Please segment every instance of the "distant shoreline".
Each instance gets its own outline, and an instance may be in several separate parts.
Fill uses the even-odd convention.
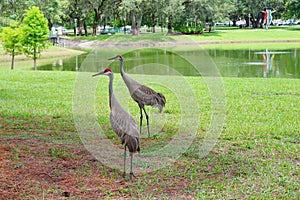
[[[119,42],[105,41],[101,41],[93,40],[95,41],[83,40],[77,40],[66,38],[62,38],[61,40],[63,41],[66,48],[74,48],[91,49],[95,49],[95,47],[130,47],[167,47],[181,45],[208,45],[213,44],[211,45],[226,44],[241,44],[264,43],[300,43],[300,39],[285,39],[273,40],[275,39],[269,40],[191,40],[178,40],[159,42],[144,41],[130,42]]]

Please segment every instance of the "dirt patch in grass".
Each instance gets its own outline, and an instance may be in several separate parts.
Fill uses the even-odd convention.
[[[187,199],[193,198],[188,195],[184,195],[184,190],[190,183],[182,177],[157,177],[158,182],[149,184],[149,187],[145,186],[147,181],[154,181],[152,176],[156,177],[156,173],[152,173],[145,176],[145,174],[137,174],[133,181],[129,181],[121,178],[121,172],[104,166],[98,161],[80,144],[74,145],[56,144],[39,139],[34,138],[30,139],[13,139],[8,138],[0,140],[0,199],[64,199],[67,197],[78,199],[127,199],[143,197],[149,195],[158,199],[164,198],[158,194],[162,193],[169,198],[174,199],[181,197]],[[165,184],[160,184],[162,180]],[[141,191],[137,190],[142,187]]]
[[[118,178],[112,180],[110,173],[118,174],[119,173],[103,166],[97,161],[81,146],[74,147],[62,145],[56,145],[35,139],[31,140],[17,139],[8,139],[4,140],[0,140],[0,180],[0,199],[30,199],[34,198],[43,199],[61,199],[65,197],[76,197],[80,199],[88,199],[103,198],[108,195],[108,191],[118,191],[121,186],[126,188],[126,183],[119,180]]]
[[[57,144],[33,137],[29,139],[20,138],[20,135],[11,139],[8,135],[12,135],[11,130],[6,130],[7,132],[0,141],[0,199],[65,199],[66,197],[78,199],[126,199],[152,197],[150,198],[162,199],[166,197],[173,199],[192,199],[191,195],[185,194],[184,190],[190,185],[190,181],[179,174],[175,176],[161,176],[161,173],[153,172],[148,174],[135,174],[136,176],[132,181],[126,180],[121,178],[121,172],[107,167],[103,165],[98,161],[80,144],[75,145],[63,144]],[[179,167],[184,174],[184,167],[179,163],[175,163],[175,167]],[[32,133],[32,131],[27,133],[34,136],[40,133]]]

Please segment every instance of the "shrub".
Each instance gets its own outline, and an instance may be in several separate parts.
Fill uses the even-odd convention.
[[[202,25],[199,25],[195,26],[175,26],[174,29],[175,31],[180,32],[184,34],[202,34],[203,32],[204,26]]]

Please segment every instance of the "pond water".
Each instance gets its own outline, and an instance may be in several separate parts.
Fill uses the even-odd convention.
[[[174,69],[179,73],[185,76],[198,76],[203,74],[195,67],[195,63],[201,63],[207,67],[210,65],[215,65],[222,77],[261,77],[292,78],[300,78],[300,49],[274,50],[240,50],[192,50],[188,51],[186,50],[173,52],[166,49],[145,48],[147,49],[136,49],[122,54],[124,58],[124,70],[131,73],[158,74],[169,75],[167,71],[159,72],[157,67],[152,68],[151,65],[156,64],[157,66],[162,65],[170,67]],[[119,72],[119,63],[117,62],[108,61],[107,59],[118,53],[113,54],[109,51],[94,50],[93,52],[81,55],[58,60],[50,64],[39,67],[39,70],[83,71],[95,72],[107,67],[112,68],[114,72]],[[136,66],[143,66],[142,70]],[[194,59],[194,62],[190,60],[190,58]]]

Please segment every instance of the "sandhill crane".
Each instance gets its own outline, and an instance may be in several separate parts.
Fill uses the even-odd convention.
[[[114,75],[111,69],[107,68],[103,71],[93,75],[93,77],[100,75],[105,75],[109,76],[109,96],[110,116],[110,120],[111,126],[114,132],[118,135],[121,140],[122,144],[124,144],[124,169],[123,178],[125,178],[126,172],[125,164],[126,162],[126,149],[127,147],[130,153],[130,175],[129,179],[131,180],[133,175],[132,166],[133,153],[138,152],[140,151],[140,147],[139,134],[138,130],[137,125],[133,117],[121,107],[116,98],[113,91],[113,83]]]
[[[163,107],[165,106],[166,100],[163,94],[159,93],[148,87],[139,83],[128,76],[127,75],[124,71],[123,66],[123,59],[121,55],[116,55],[118,56],[108,59],[111,60],[119,60],[120,62],[120,72],[123,79],[128,89],[133,100],[136,101],[140,109],[140,132],[141,134],[143,114],[142,109],[144,111],[146,118],[147,121],[148,137],[150,137],[149,122],[149,118],[144,106],[150,105],[150,106],[154,107],[158,107],[160,113],[161,112],[162,112]]]

